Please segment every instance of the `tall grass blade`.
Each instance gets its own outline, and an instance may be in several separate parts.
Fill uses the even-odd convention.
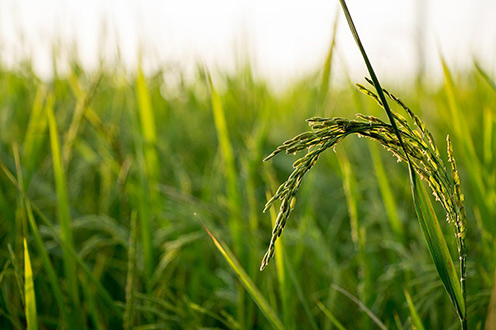
[[[307,315],[309,321],[312,329],[317,330],[319,328],[315,319],[311,312],[309,303],[306,298],[303,290],[301,286],[298,282],[294,269],[290,261],[286,255],[286,261],[285,265],[290,278],[294,286],[298,297],[302,305],[303,309]]]
[[[319,94],[319,106],[323,106],[325,102],[329,88],[330,78],[331,80],[332,66],[332,61],[334,57],[335,52],[336,36],[338,28],[339,18],[339,10],[336,10],[336,15],[335,15],[330,47],[328,51],[323,70],[322,74],[320,87]]]
[[[405,238],[405,234],[404,227],[399,218],[397,210],[397,203],[394,196],[388,177],[384,168],[384,165],[379,153],[378,146],[374,143],[369,143],[368,145],[374,167],[382,198],[388,217],[389,223],[392,230],[396,237],[399,241],[404,242]]]
[[[59,220],[61,231],[61,240],[68,246],[74,246],[67,190],[67,186],[60,148],[57,124],[55,117],[53,108],[54,102],[53,96],[48,96],[46,106],[46,113],[48,119],[53,166],[57,196],[57,203]],[[80,311],[79,294],[77,280],[76,264],[69,251],[64,247],[62,248],[63,254],[64,266],[66,278],[68,282],[68,287],[76,321],[78,318],[77,316]]]
[[[236,274],[245,288],[249,292],[253,299],[272,326],[276,329],[285,329],[274,310],[270,306],[254,283],[238,261],[228,247],[223,242],[216,239],[216,238],[200,220],[198,219],[205,230],[212,240],[215,246],[228,263],[231,268]]]
[[[150,94],[141,66],[139,66],[136,78],[136,84],[138,103],[138,112],[140,120],[142,133],[144,141],[144,149],[147,175],[151,189],[156,191],[158,182],[159,172],[159,160],[156,148],[157,140],[157,136],[155,122],[155,117],[150,98]]]
[[[467,169],[466,173],[470,179],[468,183],[472,185],[472,191],[474,194],[474,198],[478,200],[477,207],[480,209],[482,222],[486,231],[494,237],[496,236],[496,222],[492,221],[496,213],[496,201],[491,198],[482,167],[482,162],[477,154],[471,134],[467,134],[467,130],[465,126],[465,118],[463,118],[464,111],[460,107],[458,99],[458,92],[451,72],[444,58],[441,56],[441,60],[445,81],[445,88],[448,99],[449,107],[449,119],[451,119],[455,134],[456,142],[461,145],[462,149],[461,155],[463,158],[464,164]]]
[[[126,304],[124,314],[124,321],[123,328],[127,330],[128,329],[132,329],[134,325],[135,294],[135,287],[136,265],[136,250],[137,228],[136,214],[132,213],[131,217],[131,221],[130,228],[131,234],[129,239],[128,256],[128,266],[126,284]]]
[[[417,310],[409,293],[405,288],[404,290],[404,294],[406,298],[407,302],[410,312],[411,320],[413,329],[418,330],[423,330],[425,329],[421,320],[418,314]]]
[[[33,102],[32,109],[29,119],[28,125],[25,136],[23,146],[23,161],[26,171],[26,179],[25,181],[27,187],[29,184],[32,173],[36,168],[41,154],[43,150],[42,146],[46,139],[47,122],[47,118],[43,107],[45,98],[47,93],[46,87],[42,85],[38,89]]]
[[[492,89],[496,92],[496,83],[491,79],[489,75],[480,65],[476,60],[474,64],[474,65],[476,69],[483,78]]]
[[[494,330],[496,327],[496,271],[494,274],[493,286],[492,289],[488,308],[485,321],[485,330]]]
[[[386,330],[388,329],[384,324],[367,306],[356,297],[349,292],[339,286],[335,285],[332,285],[333,288],[347,297],[356,304],[360,309],[364,311],[377,326],[382,330]]]
[[[25,236],[23,239],[24,247],[24,284],[25,304],[25,308],[27,324],[27,330],[34,330],[38,329],[38,319],[36,307],[36,301],[31,263],[30,256]]]
[[[91,270],[76,252],[73,246],[69,245],[59,237],[59,233],[46,215],[28,198],[10,171],[6,168],[4,164],[0,162],[0,167],[5,174],[13,184],[17,187],[24,198],[28,200],[34,211],[42,221],[57,244],[59,244],[63,250],[65,249],[73,260],[80,266],[82,270],[87,276],[91,283],[93,283],[102,298],[109,307],[122,319],[122,312],[117,306],[109,292],[105,288],[96,278]],[[20,276],[17,276],[19,274],[17,265],[18,265],[14,254],[10,245],[8,247],[14,267],[17,279],[19,284],[19,288],[22,288],[22,280]],[[21,299],[25,299],[23,295]]]
[[[50,284],[59,309],[61,314],[61,325],[68,321],[69,319],[64,301],[62,290],[54,268],[52,263],[50,260],[37,226],[29,200],[25,197],[24,182],[21,167],[19,154],[17,148],[13,148],[15,164],[16,165],[19,188],[22,193],[22,197],[23,203],[27,217],[28,223],[34,239],[34,243],[40,255],[43,266],[47,274],[48,278]],[[6,169],[3,163],[0,163],[0,166],[5,173]]]
[[[345,328],[342,324],[330,310],[325,306],[324,306],[322,302],[318,301],[316,301],[317,306],[322,310],[322,311],[335,327],[339,330],[346,330],[346,326]]]
[[[241,212],[241,199],[238,188],[238,179],[236,163],[227,124],[224,110],[220,96],[214,86],[210,75],[208,72],[207,75],[208,83],[210,91],[211,102],[215,125],[217,133],[218,142],[224,163],[227,193],[227,196],[230,209],[235,218],[239,217]],[[231,222],[235,245],[239,247],[241,236],[241,229],[239,226],[237,219]],[[241,251],[234,250],[238,253]]]
[[[150,132],[144,137],[144,131],[148,125],[152,125],[151,120],[151,107],[147,88],[142,74],[138,74],[137,79],[137,91],[139,103],[138,111],[138,115],[130,108],[130,117],[133,128],[133,138],[137,168],[138,184],[137,186],[128,185],[128,193],[136,199],[138,212],[139,226],[143,251],[143,258],[146,281],[145,287],[147,291],[151,291],[150,282],[155,266],[156,258],[152,243],[153,241],[153,231],[152,218],[155,197],[150,182],[153,178],[150,174],[149,169],[151,165],[147,164],[147,156],[150,161],[154,162],[155,154],[151,145],[146,146],[146,141],[153,144],[156,136],[152,127]]]

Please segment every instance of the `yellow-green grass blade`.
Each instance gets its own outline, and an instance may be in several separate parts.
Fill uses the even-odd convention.
[[[472,186],[472,191],[474,194],[474,198],[478,201],[477,206],[480,209],[482,222],[486,231],[490,232],[493,237],[496,235],[496,222],[491,221],[496,213],[496,203],[490,198],[487,198],[492,194],[487,190],[491,188],[487,184],[482,165],[482,161],[476,152],[471,134],[468,134],[468,129],[464,126],[465,120],[463,117],[464,110],[460,108],[458,97],[458,92],[451,72],[445,60],[442,56],[441,59],[445,81],[445,88],[448,99],[450,113],[447,118],[451,119],[455,134],[456,141],[462,148],[461,154],[464,164],[467,169],[466,173],[470,178],[469,182]]]
[[[60,282],[58,281],[56,273],[50,260],[37,226],[29,200],[24,197],[24,184],[18,149],[14,147],[13,149],[15,162],[17,171],[18,183],[18,187],[22,193],[21,194],[29,226],[31,230],[38,253],[40,254],[42,263],[53,291],[54,296],[61,314],[61,323],[67,322],[69,320],[63,297],[62,290],[60,287]],[[1,168],[5,173],[6,169],[3,163],[0,163]]]
[[[0,162],[0,167],[8,178],[19,190],[22,195],[30,204],[34,211],[49,231],[56,243],[60,245],[62,249],[66,249],[71,257],[80,267],[94,285],[102,298],[105,302],[114,312],[118,316],[122,319],[122,312],[114,301],[112,297],[102,284],[96,278],[90,269],[77,253],[71,245],[69,245],[61,239],[59,232],[54,226],[48,217],[27,197],[12,173],[8,170],[2,162]],[[19,288],[21,288],[22,279],[20,278],[17,263],[14,253],[9,243],[8,247],[13,265],[15,270],[16,278],[18,280]],[[23,295],[21,299],[25,299]]]
[[[136,79],[136,88],[138,103],[138,111],[141,127],[141,132],[144,142],[144,153],[146,164],[146,168],[148,183],[152,191],[158,191],[159,166],[159,160],[156,148],[157,138],[155,117],[150,97],[150,92],[147,86],[146,81],[141,66],[138,69]]]
[[[34,240],[37,250],[40,255],[43,266],[47,274],[50,285],[51,285],[53,294],[55,298],[61,314],[60,320],[62,325],[65,322],[69,322],[69,317],[66,306],[64,303],[63,293],[55,271],[44,245],[35,220],[30,202],[27,200],[25,200],[25,206],[29,224]]]
[[[136,95],[138,103],[138,117],[137,119],[132,111],[131,115],[136,129],[134,135],[138,172],[139,188],[131,193],[137,197],[141,238],[143,249],[145,268],[145,272],[147,280],[146,285],[147,291],[151,290],[150,283],[156,263],[156,256],[153,250],[152,241],[152,236],[153,226],[152,219],[154,214],[158,213],[159,203],[158,189],[159,171],[159,160],[156,147],[157,137],[155,122],[155,117],[151,102],[150,92],[147,86],[145,77],[139,65],[136,78]]]
[[[234,245],[234,249],[235,253],[240,254],[242,250],[242,231],[239,223],[239,219],[241,212],[241,200],[238,188],[238,180],[237,169],[233,150],[221,98],[213,84],[210,74],[207,72],[208,85],[210,89],[211,103],[218,141],[224,164],[227,195],[229,206],[233,216],[230,222]]]
[[[38,165],[39,157],[43,150],[43,144],[46,138],[47,122],[47,118],[43,107],[45,98],[47,92],[45,86],[41,85],[38,89],[35,96],[23,144],[23,161],[26,171],[26,178],[25,182],[26,186],[29,186],[30,179],[33,171],[35,171]]]
[[[31,267],[31,259],[29,256],[28,244],[26,241],[26,237],[24,237],[24,301],[26,309],[26,321],[28,326],[28,330],[34,330],[38,329],[38,315],[36,312],[36,297],[34,292],[33,271]]]
[[[117,316],[121,318],[123,317],[122,312],[117,305],[110,294],[97,278],[95,276],[92,271],[84,261],[77,253],[72,246],[69,245],[64,241],[61,238],[51,222],[48,218],[37,206],[32,204],[33,209],[38,216],[43,222],[46,227],[48,228],[54,239],[61,247],[61,248],[66,250],[70,256],[86,275],[90,281],[90,282],[94,284],[98,292],[103,300],[114,312]]]
[[[496,117],[494,111],[488,107],[485,106],[483,116],[483,130],[482,128],[483,136],[483,151],[484,149],[483,157],[483,161],[485,169],[491,169],[494,159],[494,144],[493,139],[494,141],[495,132],[494,128],[496,121]],[[494,182],[490,186],[495,188]]]
[[[418,330],[424,330],[424,327],[422,322],[418,314],[417,310],[409,293],[405,288],[404,290],[404,294],[406,298],[408,306],[409,307],[412,326],[413,329]]]
[[[88,109],[89,103],[95,92],[100,82],[101,74],[98,77],[93,83],[88,94],[85,90],[84,90],[77,74],[73,72],[68,80],[70,87],[71,87],[76,98],[76,103],[70,125],[67,131],[62,149],[62,155],[64,163],[67,164],[71,157],[73,146],[76,140],[81,124],[83,118]]]
[[[74,246],[69,207],[66,178],[62,158],[58,134],[58,129],[53,107],[54,103],[54,97],[48,96],[46,106],[46,113],[48,120],[54,174],[57,197],[57,204],[59,221],[61,230],[60,233],[61,240],[68,246]],[[68,288],[74,310],[74,315],[78,320],[77,315],[80,310],[79,294],[78,289],[76,264],[66,247],[62,247],[63,255],[65,275],[68,284]]]
[[[342,324],[335,316],[322,302],[318,301],[316,301],[317,306],[322,310],[322,311],[335,327],[339,330],[346,330],[346,326],[345,328]]]
[[[24,236],[23,240],[24,244],[24,283],[25,305],[25,310],[27,325],[27,330],[34,330],[38,329],[38,320],[36,306],[36,300],[34,287],[32,267],[31,266],[31,261],[26,239]]]
[[[429,252],[433,260],[438,273],[461,321],[465,320],[465,304],[458,276],[439,223],[428,195],[424,187],[418,178],[414,176],[413,181],[412,190],[416,212]]]
[[[360,270],[362,284],[360,292],[360,299],[368,305],[371,295],[372,297],[372,285],[373,281],[370,277],[370,268],[368,264],[368,258],[366,252],[366,232],[364,227],[359,224],[358,203],[359,194],[355,175],[349,160],[345,152],[339,152],[337,155],[339,166],[340,166],[343,178],[343,184],[350,221],[351,233],[351,237],[357,253],[357,257]]]
[[[496,84],[494,81],[489,75],[480,65],[477,61],[474,64],[476,69],[486,82],[496,93]]]
[[[405,234],[403,225],[400,220],[397,211],[397,204],[389,182],[388,176],[387,176],[382,159],[379,152],[378,147],[375,143],[368,143],[369,149],[374,167],[377,179],[383,202],[385,208],[388,216],[389,223],[393,232],[395,236],[399,241],[403,242],[405,238]]]
[[[242,284],[250,294],[255,302],[263,313],[272,326],[276,329],[284,329],[284,327],[277,315],[268,303],[254,283],[230,250],[223,242],[216,239],[216,238],[200,220],[201,224],[213,242],[218,251],[219,251],[228,263],[231,268],[238,277]]]
[[[488,308],[485,321],[485,330],[490,330],[494,328],[492,328],[496,323],[496,271],[494,274],[493,286],[492,289]]]
[[[335,52],[336,36],[338,28],[339,18],[339,10],[336,10],[336,14],[334,20],[331,42],[326,58],[322,74],[320,87],[319,94],[319,106],[323,107],[326,99],[329,88],[329,83],[331,78],[332,68],[332,61],[334,57]]]
[[[214,86],[210,74],[207,73],[208,84],[209,84],[212,108],[218,141],[222,155],[226,172],[227,188],[227,192],[230,206],[235,215],[238,216],[240,211],[240,197],[238,187],[236,165],[234,154],[228,129],[224,110],[220,96]]]

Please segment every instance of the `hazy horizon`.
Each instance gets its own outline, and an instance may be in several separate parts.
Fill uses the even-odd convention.
[[[233,70],[239,60],[248,59],[256,74],[273,82],[287,82],[319,69],[324,60],[330,44],[334,18],[338,5],[338,1],[237,1],[217,0],[208,2],[194,1],[100,1],[93,0],[84,2],[49,0],[36,1],[28,0],[19,2],[5,0],[0,2],[0,51],[2,62],[10,66],[24,56],[31,58],[36,72],[43,77],[49,77],[53,69],[51,55],[54,43],[60,45],[63,51],[71,51],[71,45],[76,44],[80,61],[87,70],[97,68],[100,56],[111,62],[119,49],[123,65],[128,68],[134,68],[141,48],[145,67],[151,70],[165,64],[175,66],[187,71],[199,63],[212,69]],[[474,59],[480,60],[489,72],[494,72],[496,48],[496,21],[491,19],[496,10],[496,3],[486,0],[470,3],[462,1],[409,1],[395,2],[383,0],[373,2],[362,1],[349,1],[349,6],[360,34],[378,73],[386,79],[397,80],[414,77],[419,67],[418,42],[418,22],[424,31],[421,35],[426,76],[433,79],[440,71],[440,53],[453,68],[462,69],[470,67]],[[341,12],[337,36],[337,55],[334,67],[337,74],[346,70],[353,79],[360,79],[365,73],[365,68]],[[427,5],[418,16],[418,6],[421,2]]]

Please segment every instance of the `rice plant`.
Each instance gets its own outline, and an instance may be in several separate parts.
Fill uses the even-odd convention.
[[[466,296],[466,218],[464,206],[464,197],[461,192],[459,176],[453,154],[451,142],[447,135],[447,149],[448,160],[451,164],[451,173],[449,174],[431,134],[421,120],[398,98],[382,88],[360,39],[345,1],[339,0],[353,36],[361,53],[372,79],[366,81],[375,88],[377,94],[362,85],[356,84],[359,90],[375,100],[388,116],[389,124],[373,116],[357,115],[358,119],[332,118],[313,117],[307,120],[312,130],[300,134],[280,146],[263,160],[269,160],[282,151],[291,154],[304,150],[308,152],[293,164],[293,171],[285,182],[281,184],[274,195],[266,204],[264,212],[278,199],[281,203],[268,249],[262,260],[260,270],[264,269],[274,254],[276,240],[280,236],[295,205],[297,192],[301,186],[304,175],[314,166],[323,151],[333,148],[347,136],[353,134],[369,138],[379,143],[397,157],[398,162],[403,161],[408,163],[413,198],[419,222],[430,253],[440,277],[457,313],[463,329],[467,329]],[[457,243],[460,268],[458,276],[455,272],[453,262],[435,213],[423,186],[417,180],[417,175],[428,183],[436,200],[441,203],[446,213],[446,219],[453,226]],[[399,105],[416,125],[416,129],[412,129],[407,120],[400,115],[391,111],[385,96]]]

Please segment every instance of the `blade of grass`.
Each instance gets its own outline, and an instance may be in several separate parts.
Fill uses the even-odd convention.
[[[23,277],[21,271],[21,266],[19,262],[11,245],[9,243],[7,246],[10,258],[10,261],[13,267],[13,270],[16,281],[17,287],[19,291],[22,304],[25,305],[25,296],[23,291],[24,289],[24,282]]]
[[[279,319],[277,315],[267,302],[259,290],[230,250],[223,242],[216,239],[216,238],[202,222],[196,217],[213,242],[218,251],[219,251],[228,263],[231,268],[236,274],[243,285],[250,294],[255,302],[263,313],[272,326],[276,329],[284,329],[284,327]]]
[[[150,188],[148,182],[146,170],[146,158],[144,154],[144,148],[141,134],[137,128],[132,133],[135,151],[137,167],[138,185],[127,185],[126,187],[129,195],[133,196],[138,210],[139,226],[141,237],[141,242],[143,250],[143,257],[146,280],[145,286],[147,291],[151,291],[150,280],[152,277],[155,266],[155,255],[152,244],[153,240],[152,230],[152,209],[151,202],[149,198],[150,194]],[[138,119],[135,114],[131,109],[130,114],[132,123],[135,128],[139,125],[137,123]]]
[[[33,103],[28,125],[25,136],[23,146],[23,161],[26,171],[26,178],[25,182],[26,186],[29,186],[30,180],[32,173],[37,168],[39,157],[43,150],[43,144],[46,138],[47,120],[43,105],[47,91],[45,86],[41,85],[37,91]]]
[[[207,71],[207,78],[210,92],[212,108],[219,146],[223,157],[225,171],[227,193],[227,197],[230,209],[235,218],[239,217],[241,210],[241,198],[238,189],[238,184],[236,164],[233,150],[221,99],[213,84],[210,74]],[[239,253],[242,251],[241,246],[241,241],[242,233],[237,219],[232,219],[235,221],[230,221],[235,249],[235,253]]]
[[[24,192],[15,178],[2,162],[0,162],[0,168],[11,182],[15,185],[21,194],[30,204],[35,212],[46,227],[56,242],[56,243],[60,245],[62,249],[66,249],[71,257],[80,267],[94,285],[102,298],[114,312],[118,316],[122,319],[122,312],[117,306],[112,297],[102,284],[95,277],[93,273],[87,265],[76,252],[73,247],[69,245],[59,237],[58,231],[47,216],[40,209],[37,205],[32,202]],[[8,246],[15,272],[19,285],[19,289],[22,288],[22,279],[18,276],[19,272],[15,269],[18,269],[16,259],[11,247],[10,244]],[[21,296],[23,300],[25,298]]]
[[[14,159],[16,167],[19,187],[23,193],[21,194],[29,226],[31,230],[37,250],[40,255],[43,266],[47,274],[56,301],[61,314],[60,323],[61,325],[70,320],[68,316],[63,297],[62,290],[55,271],[50,260],[37,226],[30,203],[24,196],[24,182],[21,167],[19,153],[17,147],[14,146],[13,151],[14,155]],[[4,165],[1,162],[2,170]]]
[[[243,231],[240,222],[242,206],[240,194],[238,188],[239,184],[238,179],[238,173],[235,159],[227,124],[224,110],[220,96],[214,87],[210,73],[206,72],[208,86],[210,91],[211,104],[217,136],[225,172],[226,188],[228,205],[231,213],[231,218],[229,222],[232,237],[234,253],[237,255],[242,256],[242,260],[246,260],[244,257]],[[237,312],[240,322],[243,326],[247,326],[244,321],[246,312],[245,291],[240,287],[238,291],[238,305]]]
[[[480,158],[478,157],[471,134],[467,134],[467,130],[465,126],[465,118],[463,118],[464,111],[460,107],[458,99],[458,92],[451,72],[444,58],[442,56],[441,59],[445,81],[445,88],[448,99],[449,107],[449,119],[451,119],[453,128],[455,132],[456,141],[461,145],[462,149],[461,155],[463,159],[464,164],[467,169],[466,173],[470,179],[468,183],[472,185],[472,190],[475,196],[474,197],[478,200],[477,207],[480,208],[481,218],[487,232],[490,232],[493,237],[496,236],[496,223],[492,220],[496,214],[496,204],[487,196],[491,196],[486,181]]]
[[[355,175],[345,151],[337,153],[338,162],[342,172],[343,188],[344,189],[350,222],[352,240],[357,254],[358,264],[360,269],[359,273],[361,277],[360,279],[363,284],[360,289],[360,299],[368,304],[372,294],[372,280],[370,277],[370,268],[368,264],[368,259],[366,251],[366,232],[364,227],[360,225],[358,217],[358,203],[359,193],[357,189],[357,184]]]
[[[418,330],[424,330],[424,327],[421,320],[419,316],[416,308],[409,293],[405,288],[404,290],[404,294],[406,298],[407,302],[410,312],[411,320],[413,329]]]
[[[38,319],[36,307],[36,302],[32,270],[30,257],[26,239],[24,236],[23,240],[24,244],[24,277],[25,309],[27,324],[27,329],[32,330],[38,329]]]
[[[379,153],[378,146],[374,143],[368,143],[369,149],[374,167],[382,198],[388,217],[389,223],[393,232],[395,236],[399,241],[404,242],[405,240],[405,233],[403,225],[400,220],[398,216],[397,209],[397,204],[393,193],[390,185],[388,177],[384,168],[384,165]]]
[[[47,97],[46,110],[47,119],[48,119],[53,166],[57,196],[57,204],[61,234],[61,240],[69,246],[74,246],[67,190],[67,186],[60,148],[57,124],[54,113],[53,104],[54,106],[54,99],[51,95]],[[63,248],[63,255],[65,274],[68,285],[69,293],[74,311],[74,316],[77,321],[79,319],[78,315],[80,311],[80,306],[77,279],[76,264],[67,249]]]
[[[494,277],[493,285],[492,289],[488,308],[485,321],[485,330],[490,330],[494,328],[492,328],[496,323],[496,272],[495,270]]]
[[[474,65],[476,69],[486,82],[496,93],[496,83],[491,79],[489,75],[480,65],[476,60],[474,63]]]
[[[319,106],[324,106],[326,100],[330,82],[332,70],[332,61],[334,57],[336,38],[338,28],[339,18],[339,10],[336,10],[334,21],[330,47],[328,51],[323,70],[322,75],[319,93]]]
[[[309,321],[312,329],[317,330],[319,328],[315,319],[311,312],[310,308],[302,288],[298,282],[294,269],[289,259],[284,253],[286,261],[285,264],[287,273],[289,274],[289,277],[295,288],[298,297],[302,305],[303,309],[307,315]]]
[[[159,169],[159,160],[156,148],[157,140],[157,136],[155,124],[155,117],[150,98],[150,93],[146,83],[144,75],[140,65],[138,68],[136,79],[136,84],[138,103],[138,110],[141,126],[141,130],[144,140],[144,149],[147,175],[151,189],[158,188],[154,185],[158,185]]]
[[[124,329],[132,329],[134,324],[135,295],[136,257],[136,248],[135,244],[137,236],[136,214],[132,212],[131,219],[131,223],[130,228],[131,234],[129,239],[128,256],[128,267],[126,285],[125,292],[126,290],[126,303],[124,315],[124,323],[123,325]]]
[[[24,327],[22,326],[17,313],[13,314],[13,310],[11,310],[13,306],[11,302],[7,303],[4,294],[4,290],[2,290],[2,284],[4,283],[4,279],[7,272],[10,271],[9,267],[11,263],[9,259],[3,265],[2,271],[0,273],[0,314],[6,317],[10,321],[13,328],[16,329],[23,329]]]
[[[388,329],[378,318],[366,305],[353,295],[349,292],[339,286],[335,285],[332,285],[333,288],[347,297],[356,304],[357,304],[359,308],[365,312],[370,318],[379,328],[383,330],[387,330]]]
[[[324,306],[322,302],[318,301],[316,301],[317,306],[319,307],[326,316],[337,329],[342,330],[346,330],[346,326],[345,328],[341,323],[328,308]]]

